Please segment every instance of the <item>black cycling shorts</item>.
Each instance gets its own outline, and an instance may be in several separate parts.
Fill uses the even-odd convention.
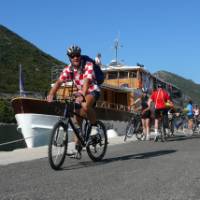
[[[161,116],[161,114],[166,115],[168,115],[168,109],[155,109],[155,119],[159,119]]]
[[[151,112],[152,111],[148,110],[143,114],[142,114],[141,118],[144,119],[150,119],[151,117]]]

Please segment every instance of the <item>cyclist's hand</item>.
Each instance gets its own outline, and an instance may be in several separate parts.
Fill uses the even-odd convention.
[[[77,98],[78,97],[82,95],[80,92],[74,92],[73,95],[73,97]]]
[[[54,97],[53,95],[49,94],[47,97],[47,101],[50,102],[52,102]]]
[[[83,96],[78,96],[75,101],[77,103],[82,104],[80,103],[84,102],[84,100],[85,100]]]

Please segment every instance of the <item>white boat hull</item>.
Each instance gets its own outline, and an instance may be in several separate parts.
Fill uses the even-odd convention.
[[[57,122],[64,113],[65,104],[61,102],[56,102],[49,103],[44,100],[28,98],[19,97],[12,100],[12,105],[15,113],[15,117],[17,121],[18,126],[18,130],[20,130],[24,138],[28,148],[31,148],[41,146],[48,145],[51,132],[55,123]],[[113,129],[114,122],[116,122],[117,130],[119,130],[119,123],[127,122],[130,117],[132,113],[121,110],[117,110],[110,108],[105,108],[101,107],[97,107],[96,114],[97,112],[97,118],[105,122],[105,123],[111,121],[112,126],[109,125],[107,129]],[[114,137],[118,134],[111,131],[110,133],[108,130],[108,137]],[[72,130],[69,126],[70,140],[72,135]],[[125,131],[120,131],[121,134]]]
[[[49,140],[50,134],[54,125],[60,118],[60,116],[48,115],[40,114],[24,113],[20,113],[22,114],[17,114],[15,115],[17,122],[18,126],[18,130],[20,130],[24,138],[28,148],[30,148],[47,145],[49,142]]]

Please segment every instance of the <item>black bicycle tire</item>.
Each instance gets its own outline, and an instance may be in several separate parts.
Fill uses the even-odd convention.
[[[173,134],[174,136],[174,125],[173,121],[170,121],[169,124],[169,128],[172,136]]]
[[[94,155],[93,154],[90,148],[91,145],[90,144],[86,145],[86,148],[88,155],[92,161],[97,162],[97,161],[101,161],[103,158],[106,152],[107,148],[108,141],[107,136],[106,129],[104,123],[100,121],[98,121],[96,122],[97,126],[101,127],[102,130],[104,135],[105,140],[103,150],[101,154],[97,157]],[[90,141],[90,136],[89,139]]]
[[[161,128],[161,132],[160,137],[161,135],[161,142],[165,142],[167,138],[166,137],[166,130],[162,121]]]
[[[194,135],[195,134],[197,127],[196,123],[192,129]]]
[[[129,121],[126,127],[126,131],[124,139],[125,142],[127,138],[131,138],[133,136],[134,132],[134,126],[132,121]]]
[[[48,157],[49,163],[52,168],[52,169],[57,170],[59,170],[64,162],[65,160],[68,144],[68,140],[67,127],[62,121],[58,121],[54,126],[52,130],[52,131],[48,147]],[[63,153],[61,156],[61,158],[60,160],[56,165],[53,159],[52,150],[52,144],[54,141],[55,134],[57,134],[56,131],[59,128],[57,127],[62,127],[65,133],[65,140],[63,144],[64,144],[64,148]]]
[[[138,140],[142,140],[143,132],[142,121],[141,120],[139,121],[138,122],[135,134],[136,134],[136,137]],[[139,124],[139,125],[138,126],[138,124]]]

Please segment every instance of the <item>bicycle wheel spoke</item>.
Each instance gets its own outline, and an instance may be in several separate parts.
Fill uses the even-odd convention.
[[[86,145],[87,152],[90,158],[94,161],[99,161],[104,157],[107,147],[107,136],[105,127],[103,123],[99,121],[97,121],[97,127],[98,133],[95,135],[91,135],[89,138],[87,146]]]

